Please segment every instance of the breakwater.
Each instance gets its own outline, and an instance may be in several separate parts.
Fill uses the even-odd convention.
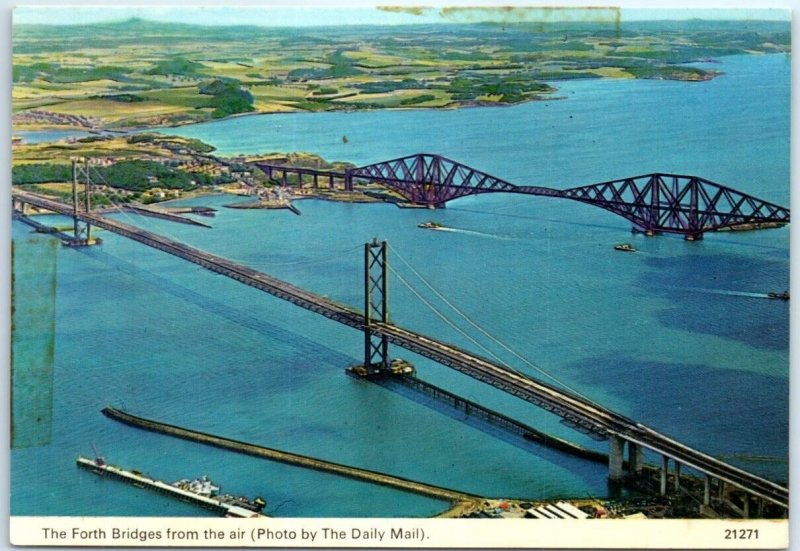
[[[375,471],[342,464],[235,440],[156,421],[133,415],[112,407],[106,407],[101,411],[105,416],[134,427],[249,455],[356,479],[451,502],[472,502],[482,499],[477,496],[442,487],[411,480]]]

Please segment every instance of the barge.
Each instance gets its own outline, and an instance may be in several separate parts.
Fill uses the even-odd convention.
[[[100,457],[91,459],[79,456],[77,460],[78,467],[91,471],[101,476],[105,476],[125,482],[139,488],[152,490],[186,502],[195,504],[207,509],[222,513],[227,517],[240,518],[263,517],[261,512],[266,503],[262,498],[257,497],[252,500],[245,497],[239,497],[228,494],[219,494],[220,488],[205,476],[192,480],[184,479],[171,484],[151,478],[137,471],[129,471],[107,463]]]

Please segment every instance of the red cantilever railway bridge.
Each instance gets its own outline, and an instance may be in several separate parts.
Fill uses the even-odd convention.
[[[743,470],[681,443],[663,434],[585,398],[516,372],[459,347],[396,325],[372,320],[368,329],[372,334],[386,338],[389,342],[431,359],[529,402],[569,421],[585,430],[608,437],[610,442],[609,465],[609,479],[618,479],[622,477],[624,448],[627,442],[629,455],[628,469],[641,470],[642,450],[647,449],[662,456],[661,489],[665,491],[668,459],[705,474],[705,501],[708,505],[712,479],[739,488],[748,494],[788,509],[788,488]],[[131,225],[114,220],[30,193],[13,189],[12,197],[16,206],[30,205],[76,218],[82,222],[102,228],[178,257],[361,331],[367,331],[364,313],[238,263]]]
[[[633,223],[635,229],[651,234],[662,232],[681,234],[690,240],[700,239],[705,232],[749,224],[781,224],[790,222],[789,209],[696,176],[654,173],[562,190],[538,186],[519,186],[439,155],[422,153],[338,172],[262,163],[254,163],[270,177],[285,180],[288,174],[311,177],[317,187],[320,178],[327,179],[329,187],[333,187],[335,178],[343,181],[345,189],[352,190],[354,181],[379,183],[397,192],[411,203],[442,208],[447,202],[464,196],[498,192],[513,193],[569,199],[597,206],[623,217]]]

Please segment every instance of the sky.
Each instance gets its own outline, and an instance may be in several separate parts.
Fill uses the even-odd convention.
[[[210,25],[302,26],[359,24],[364,25],[442,24],[451,23],[553,21],[616,21],[618,16],[621,21],[655,19],[747,19],[790,20],[790,11],[778,9],[678,9],[656,8],[647,9],[592,7],[529,8],[509,2],[502,2],[511,8],[499,8],[485,2],[466,9],[439,6],[426,8],[410,7],[376,8],[374,3],[367,4],[358,0],[347,3],[348,8],[315,7],[306,0],[298,0],[290,7],[256,7],[252,5],[222,7],[217,4],[203,6],[201,2],[180,6],[137,5],[131,2],[119,7],[97,6],[70,6],[25,5],[15,8],[13,16],[14,24],[81,24],[129,19],[134,17],[151,20]]]

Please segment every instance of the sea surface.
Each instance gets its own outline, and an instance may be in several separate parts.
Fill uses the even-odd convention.
[[[764,295],[789,288],[789,229],[716,233],[694,243],[672,236],[631,235],[628,221],[592,206],[541,197],[489,194],[459,199],[436,211],[308,200],[295,203],[302,213],[225,209],[240,198],[210,195],[187,203],[220,208],[210,230],[124,214],[122,219],[248,265],[344,303],[361,307],[363,244],[375,237],[389,243],[391,320],[503,361],[520,371],[569,388],[701,450],[780,482],[788,478],[789,304]],[[446,410],[344,375],[344,367],[359,362],[364,340],[360,333],[189,263],[104,231],[101,247],[54,250],[25,226],[13,222],[15,248],[41,248],[57,265],[57,284],[42,290],[56,295],[50,443],[11,450],[11,513],[17,515],[205,515],[197,508],[77,470],[75,457],[92,454],[92,445],[111,462],[169,481],[207,474],[228,492],[266,498],[268,513],[282,517],[423,517],[445,509],[442,502],[141,431],[106,419],[99,411],[109,404],[138,415],[199,430],[489,496],[539,498],[607,495],[606,467],[478,430]],[[517,184],[564,188],[658,171],[697,175],[788,206],[790,58],[771,55],[726,57],[714,67],[726,73],[710,82],[603,80],[560,82],[554,99],[510,107],[251,116],[164,131],[203,139],[224,154],[305,151],[362,165],[420,152],[437,153]],[[402,349],[391,352],[414,363],[422,378],[559,436],[605,452],[607,448],[535,407]],[[451,231],[419,230],[417,224],[433,218]],[[635,255],[612,250],[620,241],[635,245]],[[15,369],[25,365],[24,351],[15,356]],[[27,338],[48,340],[31,327]]]

